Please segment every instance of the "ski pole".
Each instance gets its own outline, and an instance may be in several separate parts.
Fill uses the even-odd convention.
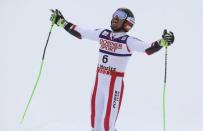
[[[166,131],[166,87],[167,73],[167,58],[168,52],[167,51],[168,47],[166,45],[165,50],[165,69],[164,78],[164,82],[163,97],[163,131]]]
[[[50,29],[46,43],[46,44],[44,48],[42,59],[39,72],[35,83],[34,87],[30,96],[24,112],[21,119],[21,124],[22,124],[24,120],[29,107],[31,102],[36,89],[41,75],[43,68],[45,56],[46,50],[49,40],[51,33],[54,25],[54,21],[53,23],[52,21]],[[54,11],[52,10],[51,10],[52,12]]]

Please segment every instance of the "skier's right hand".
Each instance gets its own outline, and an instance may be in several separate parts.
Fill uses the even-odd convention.
[[[57,9],[55,10],[51,10],[52,14],[50,20],[53,24],[57,24],[56,25],[64,28],[68,23],[63,16],[61,12]]]

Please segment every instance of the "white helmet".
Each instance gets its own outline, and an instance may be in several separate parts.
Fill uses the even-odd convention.
[[[128,32],[133,26],[135,22],[134,15],[133,14],[129,9],[125,8],[120,8],[118,9],[117,9],[113,15],[113,16],[117,16],[121,19],[124,19],[125,20],[123,24],[123,27],[122,27],[125,32]]]

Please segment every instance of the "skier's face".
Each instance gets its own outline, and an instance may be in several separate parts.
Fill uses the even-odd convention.
[[[112,30],[116,32],[120,32],[123,31],[123,28],[122,28],[125,20],[120,19],[118,18],[120,17],[116,16],[112,18],[111,22],[111,26]]]

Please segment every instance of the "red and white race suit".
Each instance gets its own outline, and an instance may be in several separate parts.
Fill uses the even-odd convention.
[[[119,112],[121,105],[124,87],[124,83],[123,79],[125,70],[130,57],[134,51],[143,52],[151,46],[144,43],[144,42],[134,37],[127,35],[126,32],[115,33],[110,30],[106,29],[86,30],[77,26],[74,26],[74,30],[81,34],[81,39],[87,39],[99,42],[99,54],[98,65],[96,73],[96,78],[92,94],[91,101],[91,125],[94,131],[115,131],[115,125]]]

